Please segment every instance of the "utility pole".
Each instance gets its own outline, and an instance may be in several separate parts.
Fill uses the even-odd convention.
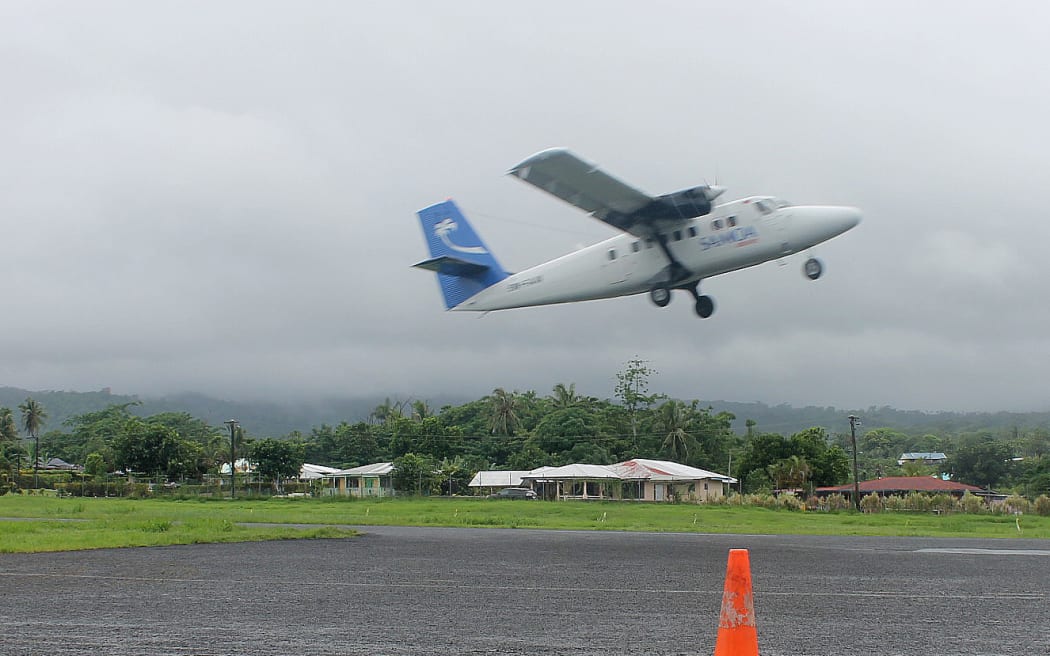
[[[235,498],[235,478],[236,456],[236,432],[238,425],[238,420],[231,419],[224,422],[230,432],[230,453],[231,487],[231,500]]]
[[[848,418],[850,422],[851,430],[851,440],[853,452],[853,481],[854,485],[853,496],[854,505],[857,512],[861,512],[858,474],[857,454],[856,427],[860,422],[858,417],[851,415]]]

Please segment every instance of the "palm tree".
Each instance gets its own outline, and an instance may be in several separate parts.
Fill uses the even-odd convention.
[[[0,409],[0,443],[5,442],[12,442],[18,440],[18,430],[11,409],[4,407]]]
[[[396,419],[404,416],[404,410],[408,403],[407,401],[399,400],[392,401],[388,396],[384,402],[375,408],[370,415],[374,423],[386,425],[391,423]]]
[[[556,409],[564,409],[574,407],[581,404],[583,397],[577,394],[575,390],[575,383],[571,383],[567,388],[563,383],[557,383],[553,389],[553,393],[551,397],[553,404]]]
[[[421,400],[412,401],[412,417],[418,421],[434,416],[433,410],[429,405],[427,401]]]
[[[31,398],[27,398],[25,402],[19,405],[22,416],[22,426],[25,432],[35,441],[34,456],[34,489],[39,487],[38,479],[39,459],[39,430],[43,425],[47,417],[47,413],[42,404],[36,401]]]
[[[501,387],[495,389],[490,397],[491,409],[492,414],[490,424],[492,433],[497,435],[512,436],[519,422],[518,412],[518,401],[515,393],[508,393]]]
[[[786,462],[789,479],[793,484],[798,483],[800,488],[805,489],[806,482],[812,471],[811,467],[804,457],[793,455],[788,458]]]
[[[775,485],[774,489],[779,491],[782,487],[782,482],[789,480],[791,475],[789,469],[788,461],[785,458],[767,466],[767,472]]]
[[[688,456],[690,448],[695,444],[689,429],[692,421],[686,405],[680,401],[672,400],[662,405],[659,410],[659,418],[666,435],[662,446],[669,457],[673,460],[680,462],[685,460]]]

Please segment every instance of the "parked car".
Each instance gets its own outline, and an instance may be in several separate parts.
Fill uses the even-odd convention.
[[[518,487],[509,487],[503,489],[496,493],[489,495],[489,498],[510,499],[536,499],[537,497],[536,493],[532,490],[528,488]]]

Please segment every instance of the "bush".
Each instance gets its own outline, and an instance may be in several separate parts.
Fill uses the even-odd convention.
[[[1042,516],[1050,516],[1050,498],[1046,495],[1040,495],[1035,501],[1033,506],[1035,514]]]
[[[876,494],[872,493],[864,496],[861,500],[860,504],[862,511],[871,513],[880,512],[883,508],[882,498]]]
[[[801,499],[790,494],[782,494],[776,498],[777,506],[778,508],[786,510],[805,510],[805,504]]]
[[[826,506],[829,511],[836,511],[845,510],[850,507],[850,503],[843,494],[836,493],[828,496],[825,501]]]
[[[883,506],[885,510],[896,511],[904,511],[908,510],[908,502],[906,498],[898,495],[887,496],[883,501]]]
[[[1013,494],[1004,501],[1002,505],[1005,511],[1012,514],[1029,512],[1031,509],[1031,504],[1025,497],[1015,494]]]
[[[985,505],[983,499],[972,494],[968,491],[966,491],[957,504],[960,511],[971,514],[977,514],[983,512],[985,509]]]
[[[956,510],[956,503],[954,498],[945,493],[939,493],[929,498],[930,509],[941,512],[948,512]]]

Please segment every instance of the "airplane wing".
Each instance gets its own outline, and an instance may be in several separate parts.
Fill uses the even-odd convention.
[[[542,151],[528,158],[511,169],[509,173],[587,212],[614,227],[641,237],[648,237],[660,228],[660,222],[678,222],[708,213],[711,208],[711,201],[721,191],[716,188],[703,186],[657,197],[651,196],[619,180],[599,169],[597,165],[581,158],[566,149],[556,148]]]

